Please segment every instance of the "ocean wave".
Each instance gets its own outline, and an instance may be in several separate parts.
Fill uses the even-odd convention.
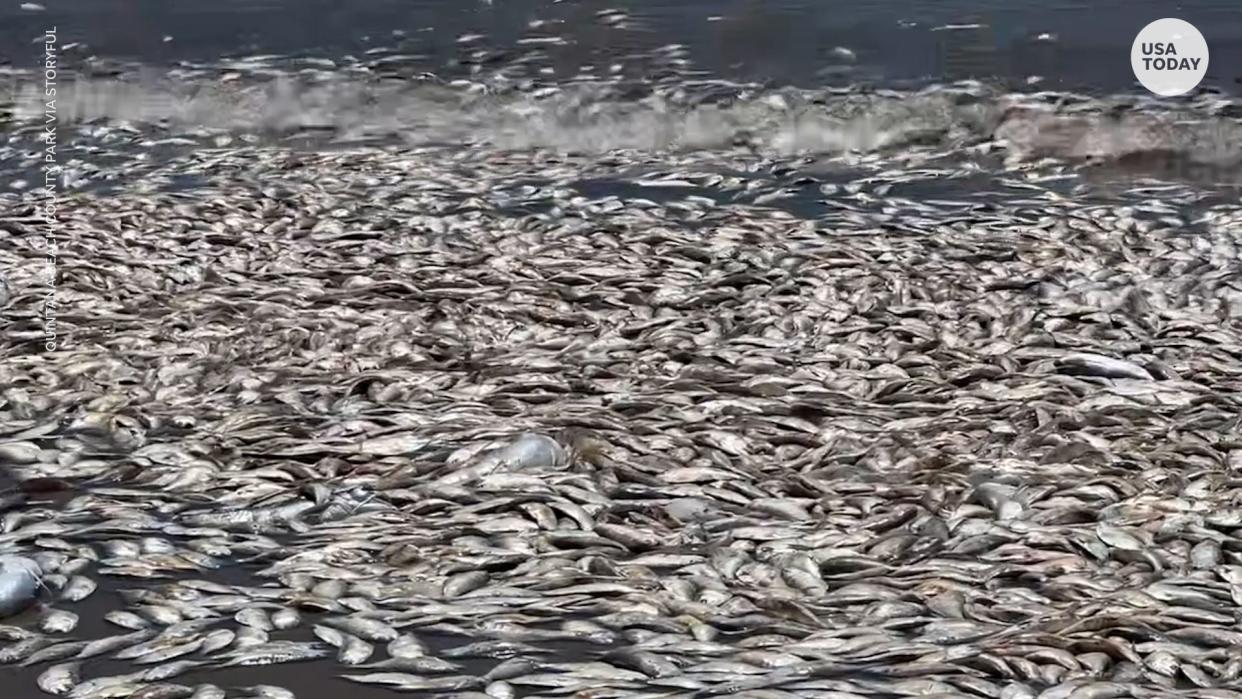
[[[508,149],[548,148],[580,152],[604,152],[620,149],[657,151],[741,147],[779,154],[893,151],[920,145],[950,151],[980,147],[1002,151],[1012,161],[1045,158],[1084,161],[1134,160],[1150,153],[1228,169],[1242,164],[1242,110],[1236,102],[1211,94],[1173,102],[1133,95],[1101,97],[1056,93],[1012,93],[974,82],[937,85],[918,91],[825,89],[819,90],[775,89],[720,80],[665,82],[578,81],[555,85],[442,82],[432,77],[382,81],[328,71],[303,71],[300,75],[261,70],[244,79],[191,79],[175,74],[140,73],[122,78],[82,79],[61,85],[56,102],[61,123],[193,136],[239,133],[269,136],[316,132],[344,141],[391,136],[412,144],[466,144]],[[10,110],[17,129],[43,119],[44,101],[34,89],[19,87]]]

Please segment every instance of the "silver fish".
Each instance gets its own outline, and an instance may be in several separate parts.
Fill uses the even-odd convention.
[[[63,601],[71,603],[80,601],[90,596],[97,588],[97,584],[92,580],[83,576],[75,575],[70,578],[67,583],[60,591],[59,598]]]
[[[36,683],[41,691],[56,696],[63,696],[69,693],[80,681],[79,672],[81,665],[77,662],[50,666],[37,678]]]
[[[354,636],[346,636],[338,654],[338,661],[346,665],[358,665],[366,662],[374,652],[374,647],[370,644]]]
[[[314,643],[304,643],[289,641],[269,641],[268,643],[237,650],[227,656],[227,660],[222,664],[226,666],[244,666],[267,665],[310,660],[324,657],[328,654],[326,650]]]
[[[68,633],[72,631],[76,628],[79,621],[79,616],[66,610],[48,609],[45,613],[40,621],[40,626],[42,630],[48,633]]]

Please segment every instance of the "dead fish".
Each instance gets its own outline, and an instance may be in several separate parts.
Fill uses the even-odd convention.
[[[234,619],[240,624],[267,632],[274,630],[275,628],[267,614],[258,608],[251,607],[239,611],[234,615]]]
[[[648,676],[654,678],[667,677],[680,674],[680,670],[672,663],[657,654],[643,651],[628,649],[621,649],[604,654],[603,659],[619,666],[639,671]]]
[[[199,651],[205,655],[210,655],[231,645],[234,641],[236,637],[236,633],[229,629],[215,629],[205,634],[202,640],[202,644]]]
[[[1106,356],[1087,353],[1074,353],[1061,358],[1057,362],[1058,367],[1079,373],[1110,378],[1126,378],[1150,381],[1154,379],[1147,370],[1131,362],[1114,359]]]
[[[60,591],[59,598],[63,601],[71,603],[82,601],[91,595],[97,589],[97,585],[93,580],[79,575],[75,575],[70,578],[67,583]]]
[[[193,696],[195,690],[191,687],[170,683],[159,683],[148,685],[129,695],[129,699],[184,699]]]
[[[155,630],[144,629],[135,632],[102,638],[91,641],[85,645],[77,656],[78,660],[85,660],[117,650],[130,647],[145,642],[155,635]]]
[[[71,658],[81,659],[81,653],[87,646],[87,642],[77,641],[66,641],[43,648],[33,653],[21,662],[20,666],[27,666]]]
[[[134,607],[139,614],[149,620],[164,626],[171,626],[180,622],[185,619],[184,615],[178,610],[168,605],[160,604],[144,604]]]
[[[296,699],[296,695],[291,691],[287,689],[272,685],[255,685],[246,688],[253,699]]]
[[[0,664],[9,664],[22,661],[29,657],[42,648],[52,645],[53,641],[47,637],[36,636],[19,641],[0,650]]]
[[[321,622],[325,625],[332,626],[368,641],[379,643],[385,643],[395,640],[399,634],[394,628],[380,621],[356,616],[350,617],[328,617]]]
[[[423,657],[428,655],[428,650],[425,644],[409,633],[403,634],[389,642],[386,647],[386,651],[392,658],[410,658]]]
[[[312,631],[316,637],[333,647],[340,648],[344,646],[346,641],[346,634],[338,629],[320,624],[314,624]]]
[[[438,658],[422,656],[420,657],[393,657],[365,664],[366,669],[385,670],[421,674],[448,674],[457,673],[462,670],[462,665]]]
[[[535,654],[545,652],[535,646],[505,641],[480,641],[462,646],[442,650],[439,654],[446,658],[483,658],[506,659],[521,654]]]
[[[262,630],[247,626],[243,626],[238,628],[234,634],[233,649],[238,650],[261,646],[269,642],[269,634]]]
[[[469,571],[453,576],[444,582],[443,595],[445,599],[451,599],[480,588],[487,584],[490,576],[484,571]]]
[[[374,652],[374,647],[370,644],[354,636],[346,636],[344,640],[344,644],[340,647],[338,655],[338,661],[345,665],[358,665],[366,662]]]
[[[295,609],[289,608],[281,608],[272,613],[271,620],[273,627],[278,630],[285,630],[299,626],[301,622],[301,616]]]
[[[208,664],[204,661],[177,660],[152,667],[141,674],[141,679],[150,682],[157,682],[177,676]]]
[[[37,634],[33,632],[18,626],[8,625],[0,625],[0,641],[8,641],[8,642],[25,640],[37,636]]]
[[[326,599],[336,599],[344,595],[346,591],[346,584],[340,580],[331,579],[321,581],[315,584],[310,591],[312,595]]]
[[[0,618],[12,615],[28,607],[36,601],[41,588],[43,571],[33,559],[18,556],[0,556]]]
[[[72,688],[68,694],[71,699],[94,699],[98,697],[127,697],[144,686],[140,683],[141,673],[130,674],[98,678],[84,681]]]
[[[44,614],[40,621],[40,628],[47,633],[68,633],[74,630],[77,626],[79,619],[78,615],[65,610],[48,609]]]
[[[402,691],[432,691],[436,690],[447,691],[467,689],[482,686],[483,681],[476,677],[454,676],[427,678],[401,673],[369,673],[354,675],[341,675],[348,680],[364,684],[373,684],[393,687]]]
[[[200,651],[204,643],[204,638],[199,637],[186,642],[155,649],[134,659],[135,664],[147,664],[164,662]]]
[[[152,624],[147,620],[131,612],[120,610],[113,610],[104,615],[105,620],[118,626],[134,630],[140,630],[148,627]]]
[[[326,657],[328,654],[326,650],[316,644],[290,641],[269,641],[267,643],[238,650],[224,656],[227,660],[221,664],[225,666],[245,666],[268,665],[311,660]]]
[[[80,681],[79,671],[82,664],[76,662],[50,666],[37,678],[36,683],[41,691],[56,696],[63,696],[69,693]]]
[[[512,658],[503,661],[492,668],[483,678],[489,681],[497,681],[513,679],[525,675],[533,674],[536,670],[540,669],[541,665],[532,660],[523,658]]]

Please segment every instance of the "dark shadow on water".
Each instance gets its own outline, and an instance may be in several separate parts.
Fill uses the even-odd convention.
[[[162,681],[185,685],[214,684],[236,695],[241,688],[262,684],[279,686],[293,691],[299,699],[335,699],[342,697],[428,696],[452,692],[442,689],[421,692],[399,691],[381,686],[359,684],[342,678],[343,674],[359,674],[389,671],[361,666],[347,667],[337,662],[334,654],[321,660],[248,667],[202,667]],[[51,598],[16,616],[0,620],[1,624],[37,629],[40,616],[47,606],[70,611],[80,616],[77,629],[59,640],[93,640],[131,632],[103,619],[108,612],[126,608],[121,591],[156,588],[179,580],[204,580],[223,585],[264,586],[267,581],[254,575],[260,566],[229,565],[222,568],[158,579],[104,576],[86,572],[100,585],[94,594],[77,604],[66,604]],[[52,664],[70,662],[66,658],[28,667],[0,666],[0,696],[22,698],[39,696],[35,679]],[[529,643],[550,652],[539,657],[547,662],[576,662],[594,659],[611,647],[579,642],[553,641]],[[82,681],[137,672],[157,665],[114,659],[113,653],[84,661],[81,670]],[[413,626],[402,631],[413,633],[428,646],[430,656],[437,657],[445,650],[478,641],[479,637],[421,631]],[[315,641],[311,628],[328,615],[302,609],[302,623],[295,628],[270,632],[270,640]],[[454,674],[481,678],[504,660],[481,658],[452,658],[462,668]],[[230,614],[222,614],[218,623],[208,628],[238,628]],[[375,652],[369,663],[387,658],[383,643],[375,643]],[[515,687],[520,697],[538,693],[539,688]],[[207,660],[197,652],[174,660]],[[0,485],[8,477],[0,470]],[[473,689],[482,690],[485,681]]]

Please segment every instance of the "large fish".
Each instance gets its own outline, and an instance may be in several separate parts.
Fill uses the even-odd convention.
[[[19,556],[0,556],[0,617],[10,616],[25,609],[37,600],[42,584],[42,570],[34,560]]]

